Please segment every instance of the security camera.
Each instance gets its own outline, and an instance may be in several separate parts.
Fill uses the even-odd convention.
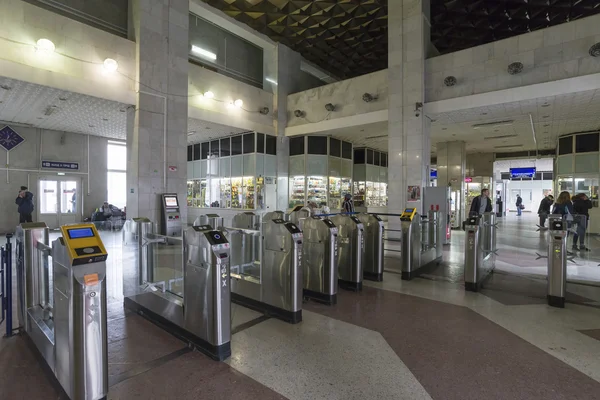
[[[369,93],[364,93],[362,97],[362,100],[365,102],[371,102],[378,99],[378,96],[376,95],[372,95]]]
[[[418,102],[416,103],[415,104],[415,116],[418,117],[420,116],[421,110],[423,106],[423,103],[419,102]]]
[[[259,113],[263,115],[267,115],[269,112],[270,111],[268,107],[263,107],[259,109]]]
[[[335,105],[332,104],[332,103],[328,103],[325,105],[325,109],[330,112],[336,111],[335,110]]]
[[[420,115],[420,111],[419,110],[415,110],[415,117],[419,117]]]

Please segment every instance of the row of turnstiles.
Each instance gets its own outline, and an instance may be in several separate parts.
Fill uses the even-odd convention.
[[[231,355],[231,301],[293,323],[301,322],[303,297],[335,305],[338,286],[355,291],[362,290],[362,278],[378,280],[383,279],[383,221],[377,216],[365,214],[320,216],[313,217],[299,210],[286,216],[279,212],[265,214],[261,217],[250,213],[240,213],[233,220],[232,227],[224,227],[222,219],[215,215],[203,216],[179,238],[154,234],[154,223],[144,217],[128,220],[123,230],[123,263],[134,260],[135,270],[123,272],[124,305],[150,319],[216,360],[222,360]],[[106,397],[108,390],[106,258],[108,254],[94,224],[80,224],[61,227],[60,236],[50,244],[48,228],[42,223],[28,223],[17,227],[18,316],[21,327],[36,346],[70,399],[101,399]],[[407,208],[401,217],[403,277],[410,278],[421,268],[441,256],[440,213],[429,212],[427,218],[421,218],[415,209]],[[477,290],[492,270],[495,257],[495,215],[467,219],[465,247],[465,289]],[[551,218],[549,236],[549,304],[564,306],[566,278],[566,225],[558,218]],[[181,276],[171,276],[169,271],[183,269]]]

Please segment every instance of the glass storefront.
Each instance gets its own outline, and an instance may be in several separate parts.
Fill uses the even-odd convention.
[[[198,208],[207,208],[253,210],[263,209],[269,204],[275,210],[276,198],[276,188],[270,188],[276,185],[276,137],[254,132],[188,146],[188,178],[187,203],[189,207]],[[271,193],[266,197],[265,192]],[[264,186],[269,186],[267,191]]]
[[[289,207],[292,208],[298,205],[303,205],[310,201],[314,201],[319,207],[326,205],[333,211],[340,210],[344,195],[352,192],[352,144],[337,139],[324,136],[298,136],[290,138],[289,187]]]
[[[375,208],[386,208],[388,199],[387,194],[387,153],[367,148],[354,149],[353,190],[353,199],[355,207],[364,208],[368,211],[372,211]]]

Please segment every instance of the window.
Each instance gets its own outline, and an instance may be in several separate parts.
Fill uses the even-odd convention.
[[[327,137],[317,136],[308,136],[308,154],[323,155],[327,155]]]
[[[194,146],[191,145],[187,146],[187,161],[193,161],[193,147]]]
[[[342,157],[346,159],[352,159],[352,150],[353,148],[352,143],[348,142],[342,142]]]
[[[600,142],[599,141],[599,137],[598,133],[591,133],[589,134],[584,134],[576,135],[575,138],[576,145],[575,145],[577,153],[594,152],[599,151]]]
[[[200,160],[200,144],[196,144],[194,145],[193,146],[193,161]]]
[[[214,140],[210,142],[210,154],[211,158],[218,158],[219,156],[219,140]]]
[[[277,143],[277,139],[275,136],[267,135],[266,138],[266,154],[271,155],[276,155]]]
[[[381,153],[376,151],[375,153],[374,151],[374,165],[379,166],[380,164],[380,157]]]
[[[289,152],[290,156],[301,155],[305,154],[304,153],[304,137],[292,137],[289,141]]]
[[[365,158],[365,149],[356,149],[354,152],[354,163],[357,164],[365,164],[366,159]]]
[[[367,164],[369,164],[373,165],[373,150],[367,149]]]
[[[573,152],[573,136],[567,136],[569,137],[565,137],[559,138],[559,155],[570,154]]]
[[[230,139],[228,138],[224,139],[221,139],[220,142],[220,153],[221,157],[225,157],[230,156]]]
[[[261,133],[257,133],[257,148],[256,152],[264,154],[265,152],[265,135]]]
[[[125,143],[108,141],[107,150],[107,201],[117,207],[122,209],[126,206],[127,194],[126,182],[127,158],[127,148]],[[99,203],[96,207],[100,207]]]
[[[233,156],[242,154],[242,136],[231,137],[231,155]]]
[[[209,142],[205,142],[201,144],[201,159],[204,160],[208,158],[209,150]]]
[[[243,134],[243,154],[247,154],[254,153],[255,151],[255,134],[253,133]]]
[[[388,165],[388,157],[387,153],[381,153],[381,166],[383,167],[387,167]]]
[[[330,138],[330,155],[336,157],[341,157],[341,141],[337,139],[333,138]]]

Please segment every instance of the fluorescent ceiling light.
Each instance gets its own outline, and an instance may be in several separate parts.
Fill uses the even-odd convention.
[[[509,135],[494,136],[484,137],[485,140],[504,139],[507,138],[518,137],[518,135],[516,134],[507,134]]]
[[[495,149],[508,148],[512,148],[523,147],[523,145],[504,145],[502,146],[494,146]]]
[[[487,128],[492,127],[508,126],[513,124],[515,120],[505,120],[503,121],[499,121],[486,123],[476,124],[472,125],[473,129]]]
[[[204,49],[197,46],[192,45],[191,51],[197,54],[206,58],[214,61],[217,59],[217,55],[209,51]]]

